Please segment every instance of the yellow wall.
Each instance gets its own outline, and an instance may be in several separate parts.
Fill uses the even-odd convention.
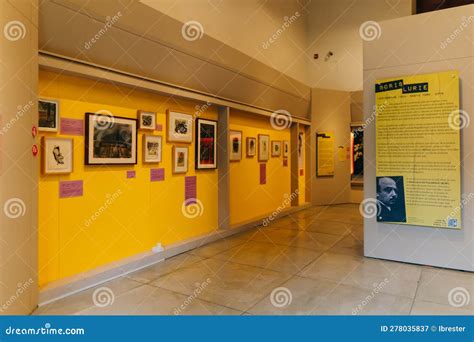
[[[237,110],[231,110],[230,119],[230,130],[239,130],[243,132],[242,142],[243,140],[242,159],[240,162],[234,161],[230,162],[230,224],[236,224],[269,215],[285,202],[286,196],[290,196],[291,192],[291,157],[288,158],[288,166],[283,168],[283,156],[277,157],[272,157],[266,162],[267,166],[267,181],[265,185],[260,185],[260,164],[258,160],[258,148],[257,155],[253,157],[246,157],[246,148],[245,143],[247,137],[256,137],[258,146],[258,134],[266,134],[270,136],[270,141],[275,140],[286,140],[290,141],[290,129],[278,130],[273,129],[270,123],[270,118],[262,118]]]
[[[64,118],[85,119],[85,113],[107,110],[118,116],[136,118],[138,109],[158,112],[157,121],[163,125],[163,131],[154,133],[163,137],[162,163],[150,165],[142,164],[142,130],[138,135],[138,163],[134,166],[84,166],[84,137],[74,137],[74,172],[69,175],[41,175],[39,185],[39,277],[41,286],[53,281],[66,277],[149,250],[160,241],[165,246],[172,243],[213,231],[217,226],[217,171],[194,171],[194,143],[189,145],[189,170],[186,176],[197,175],[197,194],[204,207],[202,216],[192,219],[182,216],[181,207],[184,200],[184,175],[173,175],[171,169],[172,143],[165,143],[166,118],[165,113],[168,108],[194,113],[199,103],[159,95],[77,77],[65,76],[51,72],[41,71],[39,77],[39,96],[60,100],[60,116]],[[84,197],[58,199],[59,180],[84,180]],[[149,168],[165,167],[165,182],[150,182]],[[217,109],[211,105],[200,117],[217,119]],[[110,204],[88,228],[85,221],[104,207],[108,200]],[[126,179],[126,170],[136,170],[136,179]],[[47,136],[59,136],[59,133],[41,133]]]

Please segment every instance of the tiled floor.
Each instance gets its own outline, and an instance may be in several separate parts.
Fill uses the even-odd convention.
[[[474,313],[474,274],[367,258],[363,258],[363,235],[362,220],[356,205],[338,205],[311,208],[274,221],[271,225],[236,235],[177,256],[155,265],[39,308],[34,314],[50,314],[108,315],[115,314],[150,315],[223,315],[262,314],[317,315],[342,314],[381,315],[428,314],[469,315]]]

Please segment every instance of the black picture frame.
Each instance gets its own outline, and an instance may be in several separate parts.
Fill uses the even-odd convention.
[[[195,136],[195,170],[213,170],[217,169],[217,158],[218,160],[217,151],[218,125],[216,120],[202,119],[196,119]],[[205,124],[207,123],[215,127],[213,141],[213,146],[214,162],[211,166],[201,163],[201,158],[200,158],[202,150],[201,139],[200,135],[201,133],[201,124]]]
[[[123,117],[109,114],[85,113],[85,144],[84,142],[85,150],[85,165],[136,165],[138,158],[138,150],[137,146],[138,136],[138,119]],[[110,160],[121,158],[96,158],[99,159],[108,159],[109,161],[96,161],[90,158],[91,138],[94,139],[91,135],[91,117],[97,117],[102,118],[104,125],[101,130],[113,129],[117,124],[124,124],[120,121],[128,122],[132,125],[131,134],[131,147],[132,157],[122,159],[130,159],[130,161],[109,162]],[[93,145],[92,148],[96,148]]]

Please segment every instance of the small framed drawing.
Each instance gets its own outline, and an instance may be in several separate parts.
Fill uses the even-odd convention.
[[[42,144],[42,169],[44,174],[65,174],[73,172],[73,139],[61,138],[53,138],[43,137]]]
[[[271,144],[272,151],[271,153],[272,157],[280,157],[281,155],[281,141],[272,141]]]
[[[39,99],[38,106],[38,128],[40,131],[53,132],[57,132],[59,125],[59,102],[53,100]]]
[[[156,113],[154,112],[148,112],[140,110],[139,109],[138,114],[139,129],[149,130],[153,130],[152,131],[156,129]]]
[[[270,141],[268,135],[259,134],[258,137],[258,160],[261,161],[268,161],[269,157],[269,145]]]
[[[167,141],[172,142],[191,143],[193,139],[193,115],[167,110]]]
[[[162,150],[162,136],[147,135],[143,135],[143,163],[157,163],[161,162]]]
[[[92,113],[86,113],[85,159],[85,165],[129,165],[137,163],[137,120],[133,119],[108,115]]]
[[[252,137],[247,137],[246,140],[246,153],[247,157],[252,157],[256,155],[256,138]]]
[[[289,156],[290,151],[289,150],[289,141],[285,141],[287,140],[283,141],[283,156],[284,158],[288,158]]]
[[[217,132],[217,121],[210,120],[204,119],[197,119],[196,124],[196,134],[195,169],[213,169],[217,168],[217,150],[216,146]]]
[[[188,147],[178,146],[173,146],[173,173],[186,173],[188,170]]]
[[[240,161],[242,157],[242,131],[230,130],[229,134],[230,138],[230,151],[229,160],[232,161]]]

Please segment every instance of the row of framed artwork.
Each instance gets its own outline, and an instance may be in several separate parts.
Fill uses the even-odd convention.
[[[139,111],[139,119],[134,119],[94,113],[86,113],[85,148],[85,165],[132,165],[137,164],[137,121],[143,120],[143,113]],[[69,138],[44,137],[42,145],[43,173],[48,174],[58,174],[71,173],[73,169],[73,139]],[[217,167],[216,141],[217,131],[217,121],[197,119],[197,133],[199,142],[196,146],[196,169],[208,169]],[[162,137],[158,135],[143,134],[143,163],[159,163],[162,159]],[[188,169],[188,146],[182,146],[174,145],[173,150],[173,173],[186,173]],[[183,135],[188,135],[192,128],[192,121],[187,121],[183,123],[178,120],[169,120],[169,123],[178,125],[180,128],[173,127],[173,133],[168,136],[168,141],[177,141],[185,143],[187,139],[183,139]],[[147,111],[146,115],[153,114]]]
[[[230,146],[229,161],[240,161],[242,158],[242,131],[230,130]],[[269,135],[262,134],[258,134],[258,159],[261,163],[269,160],[269,151],[270,139]],[[271,157],[280,157],[282,154],[285,159],[289,156],[289,141],[271,140]],[[257,153],[257,139],[254,137],[246,137],[246,157],[254,157]]]
[[[138,122],[138,129],[154,131],[157,127],[157,122],[156,113],[148,111],[138,110],[137,120],[129,118],[116,117],[107,111],[101,111],[94,114],[86,113],[86,119],[95,124],[99,124],[102,129],[111,128],[117,118],[119,125],[125,125],[130,124],[130,120],[135,120],[135,130]],[[192,125],[193,119],[193,115],[170,110],[167,110],[167,137],[170,142],[191,143],[193,138],[193,129]],[[39,131],[52,132],[58,132],[60,123],[59,118],[59,110],[60,104],[59,100],[52,100],[40,99],[38,103],[38,127]],[[91,119],[91,115],[96,115]]]
[[[39,99],[38,104],[38,130],[48,132],[59,132],[60,121],[59,120],[60,116],[59,112],[60,102],[59,100]],[[138,128],[145,130],[151,130],[152,131],[156,129],[156,113],[147,111],[139,110],[137,120],[138,118]]]
[[[115,116],[111,114],[85,113],[85,165],[132,165],[137,164],[137,142],[138,128],[152,131],[156,129],[156,113],[142,111],[138,111],[138,119]],[[195,169],[217,169],[217,121],[198,118],[196,122]],[[73,168],[73,139],[53,138],[47,137],[43,142],[43,170],[44,174],[71,173]],[[167,141],[180,144],[193,143],[193,125],[194,119],[192,115],[168,110],[167,115]],[[161,163],[162,145],[162,136],[143,134],[143,163]],[[173,146],[173,173],[185,173],[188,169],[188,160],[189,152],[187,146]],[[237,161],[242,159],[242,131],[230,130],[230,161]],[[267,161],[269,157],[270,136],[262,134],[258,134],[258,161]],[[284,158],[289,156],[289,141],[271,141],[271,157],[278,157],[283,153]],[[257,139],[253,137],[247,137],[247,157],[254,157],[257,152]],[[58,109],[58,102],[56,102],[56,110]]]
[[[43,174],[67,174],[73,172],[74,156],[74,140],[70,138],[43,137],[42,142],[42,170]],[[153,135],[143,135],[143,163],[157,163],[161,162],[162,137]],[[181,146],[173,145],[172,152],[172,167],[173,173],[184,173],[188,172],[188,154],[189,156],[188,146]]]

